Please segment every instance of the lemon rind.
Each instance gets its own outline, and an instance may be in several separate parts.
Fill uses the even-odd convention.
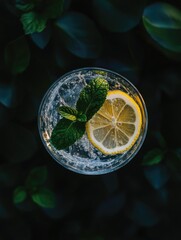
[[[136,129],[136,133],[131,137],[127,144],[120,147],[113,148],[111,152],[111,150],[108,150],[95,139],[93,133],[93,129],[97,129],[91,126],[90,122],[87,122],[86,125],[86,130],[88,138],[92,145],[96,148],[101,152],[106,155],[112,155],[121,154],[131,149],[132,147],[138,139],[141,131],[142,121],[142,117],[140,109],[136,102],[126,93],[120,90],[112,90],[108,91],[108,92],[106,100],[107,99],[112,99],[116,98],[116,94],[118,98],[123,98],[121,99],[125,100],[126,104],[130,105],[135,111],[136,113],[136,117],[137,121],[135,123]],[[133,139],[132,141],[131,139],[132,137]],[[115,149],[118,148],[117,150]],[[137,122],[137,126],[136,124]]]

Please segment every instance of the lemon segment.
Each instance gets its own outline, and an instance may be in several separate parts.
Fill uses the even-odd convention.
[[[86,129],[88,138],[93,145],[104,154],[108,154],[112,155],[120,153],[123,153],[131,148],[134,144],[138,138],[140,134],[142,122],[142,117],[140,109],[137,103],[126,93],[119,90],[108,91],[107,97],[103,105],[99,110],[86,124]]]

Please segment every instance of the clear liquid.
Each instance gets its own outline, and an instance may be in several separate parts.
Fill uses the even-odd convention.
[[[44,144],[50,154],[58,163],[71,170],[79,173],[88,174],[101,174],[114,171],[129,162],[139,149],[140,148],[145,137],[147,126],[147,115],[145,106],[139,93],[130,82],[119,75],[110,71],[102,69],[91,68],[87,69],[80,69],[67,74],[62,77],[52,85],[46,94],[42,102],[39,113],[39,128],[41,137]],[[49,142],[53,128],[54,128],[61,117],[57,112],[57,107],[64,105],[75,107],[81,91],[85,86],[88,83],[93,79],[101,76],[109,82],[110,90],[119,89],[129,94],[137,103],[140,107],[142,114],[142,118],[143,120],[141,133],[138,139],[132,148],[124,153],[112,156],[110,155],[105,155],[95,148],[89,141],[86,134],[71,146],[63,150],[57,150]]]

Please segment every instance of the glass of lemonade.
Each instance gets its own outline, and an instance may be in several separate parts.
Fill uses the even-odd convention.
[[[96,175],[108,173],[118,169],[122,167],[130,161],[137,153],[143,144],[147,130],[148,119],[146,107],[142,97],[138,90],[124,77],[112,71],[100,68],[92,67],[74,70],[68,73],[59,78],[47,91],[41,103],[39,111],[38,120],[39,134],[40,132],[41,139],[45,147],[54,160],[66,168],[78,173],[90,175]],[[136,103],[140,110],[142,119],[140,132],[138,138],[128,150],[120,154],[112,155],[105,155],[92,145],[87,136],[86,131],[81,139],[77,140],[74,144],[63,150],[57,150],[50,142],[51,133],[61,117],[57,111],[57,107],[67,105],[74,108],[81,92],[81,91],[91,80],[99,77],[105,78],[109,84],[109,90],[120,90],[130,96]]]

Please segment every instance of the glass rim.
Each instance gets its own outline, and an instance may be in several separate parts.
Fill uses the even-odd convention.
[[[127,79],[127,78],[116,72],[105,68],[97,67],[82,67],[84,68],[80,68],[69,71],[61,76],[54,82],[51,84],[45,93],[41,101],[38,112],[38,129],[41,140],[46,150],[55,161],[60,165],[71,171],[84,175],[100,175],[110,173],[115,171],[119,169],[129,163],[139,151],[142,146],[147,134],[148,126],[148,114],[145,102],[141,94],[137,88],[137,87],[133,85],[134,84]],[[58,161],[54,155],[47,146],[47,145],[41,133],[40,128],[40,114],[44,103],[46,98],[52,88],[53,90],[54,86],[56,86],[59,81],[69,75],[78,72],[83,71],[86,70],[95,70],[108,72],[121,78],[125,81],[129,83],[133,89],[135,89],[138,95],[140,100],[143,107],[143,111],[145,115],[145,125],[143,135],[140,143],[135,152],[120,166],[116,166],[112,169],[106,170],[108,169],[102,169],[97,172],[98,171],[82,171],[76,168],[72,168]]]

